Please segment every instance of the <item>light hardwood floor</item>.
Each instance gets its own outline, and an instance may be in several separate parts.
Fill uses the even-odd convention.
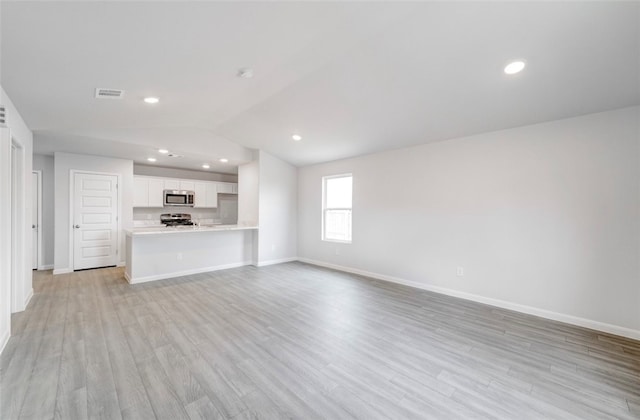
[[[0,419],[96,419],[240,419],[263,418],[393,419],[434,418],[577,419],[640,418],[640,342],[634,341],[450,297],[298,263],[292,263],[262,268],[246,267],[131,286],[123,278],[123,269],[92,270],[53,277],[50,272],[34,273],[35,296],[25,312],[13,316],[13,335],[1,357]]]

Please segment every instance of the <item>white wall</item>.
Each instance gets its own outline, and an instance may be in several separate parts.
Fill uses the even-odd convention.
[[[71,256],[69,251],[70,241],[70,227],[69,223],[70,209],[69,203],[70,191],[70,170],[111,173],[120,175],[121,212],[120,229],[126,229],[132,227],[133,181],[133,162],[129,160],[67,153],[54,153],[55,175],[55,253],[54,274],[72,271]],[[120,231],[119,259],[124,265],[125,253],[125,235]]]
[[[15,293],[16,311],[24,310],[33,293],[31,265],[31,218],[25,216],[19,233],[22,240],[21,249],[12,249],[11,242],[11,169],[11,141],[18,143],[23,150],[23,161],[24,187],[22,192],[24,199],[18,204],[24,215],[30,215],[32,203],[31,194],[31,184],[33,137],[31,132],[4,90],[0,86],[0,104],[4,105],[6,109],[7,126],[10,132],[0,136],[0,219],[2,228],[0,232],[1,241],[0,246],[0,305],[0,352],[4,347],[10,335],[11,327],[11,293]],[[11,290],[11,267],[12,253],[17,253],[19,262],[20,282],[16,285],[15,290]]]
[[[381,153],[298,169],[298,253],[301,258],[369,273],[379,277],[629,336],[640,338],[640,106],[518,128]],[[321,241],[321,176],[353,172],[353,244],[345,245]],[[464,276],[456,277],[457,266],[464,267]]]
[[[259,151],[259,211],[258,254],[258,265],[264,265],[297,259],[297,168],[263,151]]]
[[[33,170],[42,170],[42,225],[40,226],[42,237],[42,250],[43,256],[42,263],[46,269],[52,268],[54,264],[54,194],[55,190],[54,175],[54,156],[33,154]]]
[[[238,225],[247,226],[258,226],[259,222],[259,164],[258,157],[259,153],[256,152],[255,160],[249,163],[238,166]],[[251,263],[258,266],[258,254],[259,242],[258,231],[252,231],[252,258]]]
[[[238,183],[238,224],[248,226],[257,226],[259,214],[259,162],[256,160],[249,163],[239,166]]]

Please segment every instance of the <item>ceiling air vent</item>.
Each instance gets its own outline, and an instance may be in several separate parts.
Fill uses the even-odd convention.
[[[5,106],[1,105],[0,106],[0,127],[6,127],[6,111]]]
[[[168,153],[167,155],[168,157],[179,158],[184,156],[178,154],[172,153]]]
[[[108,99],[122,99],[124,95],[125,91],[123,90],[116,89],[96,88],[95,93],[95,98]]]

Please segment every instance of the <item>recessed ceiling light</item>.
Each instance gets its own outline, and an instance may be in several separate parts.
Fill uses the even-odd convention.
[[[249,68],[240,68],[237,73],[237,77],[248,79],[253,77],[253,69]]]
[[[203,164],[202,167],[202,168],[207,169],[211,168],[209,167],[211,166],[207,164]]]
[[[504,72],[509,75],[515,74],[520,72],[524,69],[525,65],[525,61],[514,61],[510,63],[504,68]]]
[[[292,135],[292,139],[295,141],[299,141],[303,138],[299,135],[297,134],[293,134],[295,135]]]
[[[229,160],[225,158],[222,158],[218,160],[223,163],[227,163],[228,161]]]
[[[162,154],[167,154],[170,152],[166,149],[159,149],[158,152]]]
[[[144,102],[148,104],[155,104],[159,102],[159,98],[155,97],[146,97],[145,99],[144,97]]]
[[[152,157],[149,157],[146,159],[150,162],[156,162],[157,159]]]

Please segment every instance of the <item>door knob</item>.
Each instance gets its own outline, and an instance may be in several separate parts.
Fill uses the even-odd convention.
[[[36,227],[36,225],[34,224],[32,224],[32,229],[35,229]]]
[[[80,228],[80,225],[77,224],[73,227],[77,229]]]

